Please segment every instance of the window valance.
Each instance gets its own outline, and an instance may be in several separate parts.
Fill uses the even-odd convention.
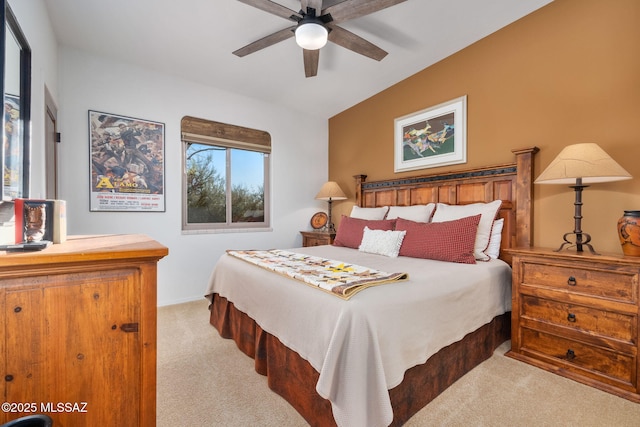
[[[268,132],[222,123],[186,116],[181,121],[182,140],[187,142],[213,144],[224,147],[241,149],[262,152],[267,154],[271,152],[271,138]]]

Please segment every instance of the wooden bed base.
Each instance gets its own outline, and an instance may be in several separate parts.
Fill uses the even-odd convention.
[[[502,199],[503,203],[499,216],[505,219],[501,248],[530,246],[532,233],[532,208],[533,156],[539,150],[534,148],[513,151],[516,156],[516,163],[460,172],[372,182],[365,182],[366,175],[356,175],[356,203],[362,207],[371,207],[395,205],[404,206],[437,202],[452,204],[464,204]],[[261,329],[252,318],[235,308],[231,302],[214,293],[210,310],[210,322],[219,332],[222,337],[233,339],[241,351],[254,359],[256,372],[268,377],[269,387],[284,398],[313,426],[335,426],[330,403],[318,395],[315,388],[319,375],[308,362],[282,344],[277,338]],[[423,364],[407,370],[401,384],[389,391],[394,414],[393,426],[400,426],[458,379],[492,355],[495,349],[510,338],[510,313],[505,313],[466,336],[461,340],[442,349]],[[500,257],[510,264],[510,258],[505,254]]]

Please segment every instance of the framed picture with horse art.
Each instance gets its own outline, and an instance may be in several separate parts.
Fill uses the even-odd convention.
[[[99,211],[165,212],[164,175],[164,124],[151,121],[89,110],[90,161],[90,211]]]
[[[395,119],[394,136],[394,172],[400,172],[456,164],[466,163],[466,95],[447,102]]]

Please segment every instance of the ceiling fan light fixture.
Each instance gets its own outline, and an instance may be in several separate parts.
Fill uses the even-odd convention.
[[[328,39],[328,31],[325,26],[319,23],[314,20],[310,20],[307,22],[303,19],[296,29],[295,32],[295,36],[296,42],[301,48],[309,50],[316,50],[325,46]]]

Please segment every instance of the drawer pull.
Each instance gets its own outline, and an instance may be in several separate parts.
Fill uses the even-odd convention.
[[[576,358],[575,353],[572,349],[568,349],[566,353],[566,359],[570,361]]]
[[[120,326],[120,329],[125,332],[130,333],[134,332],[138,332],[139,328],[139,324],[137,323],[125,323]]]
[[[569,313],[567,317],[567,320],[570,322],[575,323],[577,319],[576,320],[576,315],[572,313]]]
[[[574,276],[569,276],[568,281],[567,279],[567,284],[570,286],[575,286],[577,285],[577,281]]]

